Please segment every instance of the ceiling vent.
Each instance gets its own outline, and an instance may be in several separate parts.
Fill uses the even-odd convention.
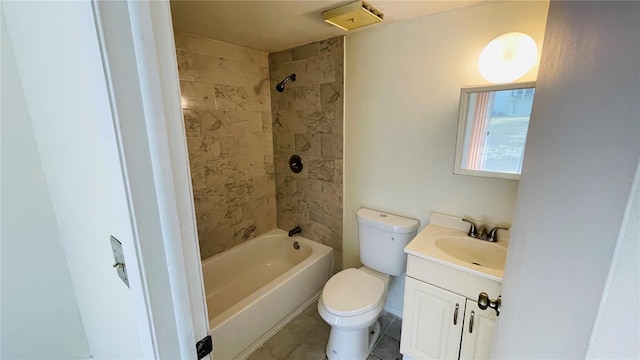
[[[383,21],[384,14],[379,10],[364,1],[357,1],[324,12],[322,13],[325,22],[332,24],[346,31],[377,23]]]

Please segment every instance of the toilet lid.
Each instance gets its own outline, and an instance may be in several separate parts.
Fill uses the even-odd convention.
[[[333,276],[326,284],[322,293],[322,301],[326,309],[330,312],[338,316],[354,316],[370,310],[378,304],[384,295],[385,284],[381,279],[354,268],[350,268],[342,271]]]

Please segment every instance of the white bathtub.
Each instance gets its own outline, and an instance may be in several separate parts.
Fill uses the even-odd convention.
[[[322,244],[303,238],[298,235],[289,238],[284,230],[276,229],[224,252],[204,260],[202,264],[210,326],[214,345],[213,358],[217,360],[242,359],[246,357],[318,297],[333,268],[333,249]],[[293,245],[296,240],[300,246],[296,251]]]

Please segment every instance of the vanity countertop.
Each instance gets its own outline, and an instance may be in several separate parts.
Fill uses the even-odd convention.
[[[431,217],[431,221],[405,248],[405,253],[430,261],[501,283],[503,278],[508,242],[505,237],[501,237],[496,243],[469,237],[465,231],[461,230],[468,226],[458,218],[452,216],[434,213]],[[508,230],[505,234],[509,234]]]

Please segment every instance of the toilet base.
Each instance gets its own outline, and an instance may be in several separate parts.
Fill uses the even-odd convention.
[[[365,360],[368,356],[380,335],[381,328],[380,324],[377,320],[373,325],[363,329],[353,329],[334,327],[331,328],[330,337],[326,349],[326,355],[329,360]]]

